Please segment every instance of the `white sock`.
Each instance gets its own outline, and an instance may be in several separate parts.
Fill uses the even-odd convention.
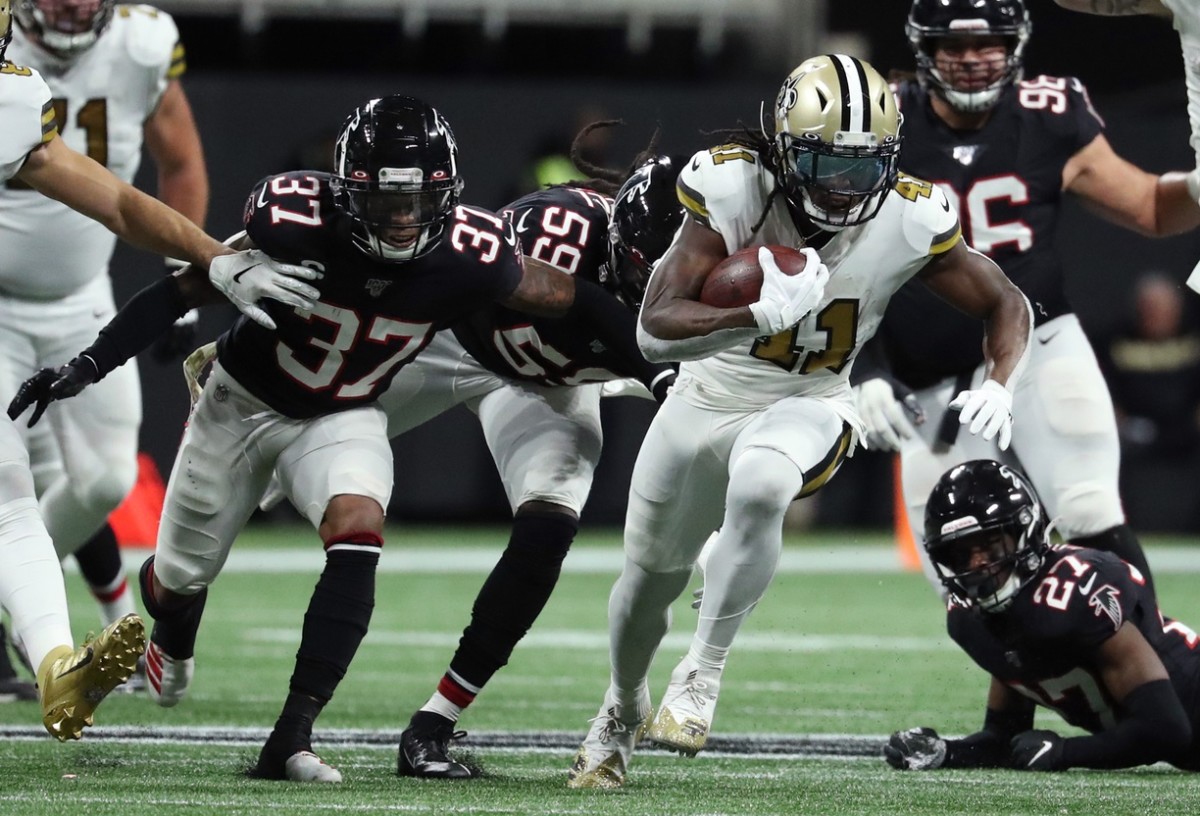
[[[14,632],[18,635],[31,664],[36,670],[49,652],[60,646],[73,646],[61,566],[52,541],[41,519],[36,499],[30,495],[0,505],[0,604],[10,612]],[[10,462],[0,466],[0,481],[12,475]]]
[[[136,611],[132,591],[125,575],[121,573],[107,586],[88,585],[98,603],[103,626],[107,626],[125,616]]]

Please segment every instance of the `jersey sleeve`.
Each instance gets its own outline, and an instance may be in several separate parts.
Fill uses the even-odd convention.
[[[186,71],[186,59],[176,23],[170,15],[163,11],[147,5],[119,6],[117,12],[124,31],[124,40],[128,54],[133,62],[147,70],[152,78],[148,91],[147,110],[154,110],[171,80],[179,78]]]
[[[296,171],[267,177],[259,181],[252,190],[245,205],[243,223],[248,236],[258,248],[277,260],[296,263],[317,244],[322,243],[329,214],[324,211],[329,205],[321,175]]]
[[[907,203],[903,224],[904,235],[912,248],[922,254],[932,256],[943,254],[953,248],[963,237],[956,210],[951,205],[945,193],[940,186],[911,176],[901,175],[891,194],[901,196]]]
[[[1060,579],[1057,588],[1062,594],[1053,597],[1057,604],[1062,604],[1065,598],[1065,609],[1056,609],[1047,601],[1046,608],[1059,614],[1046,614],[1046,625],[1051,638],[1067,642],[1083,651],[1093,651],[1114,635],[1125,621],[1133,618],[1138,600],[1138,594],[1129,566],[1117,557],[1107,553],[1069,548],[1065,553],[1077,563],[1087,566],[1083,573],[1075,575],[1073,570],[1061,569],[1052,573]],[[1073,586],[1067,589],[1067,582],[1073,582]],[[1046,592],[1047,599],[1055,593]]]
[[[485,267],[491,286],[491,298],[496,301],[504,300],[516,290],[524,274],[524,255],[514,222],[482,209],[460,204],[456,210],[456,217],[449,230],[448,240],[464,262]],[[467,226],[460,237],[455,238],[460,224]]]
[[[738,145],[724,145],[697,152],[684,167],[677,182],[677,195],[688,216],[700,224],[719,233],[725,240],[727,253],[732,254],[747,245],[752,238],[754,225],[762,215],[774,181],[754,150]]]
[[[9,63],[0,63],[0,124],[0,181],[6,181],[20,169],[30,152],[53,139],[57,133],[57,128],[50,90],[39,74],[31,69]]]
[[[1017,85],[1019,104],[1026,114],[1035,116],[1044,139],[1058,146],[1062,153],[1064,161],[1092,142],[1104,129],[1104,122],[1093,106],[1086,88],[1078,78],[1039,76]]]
[[[608,259],[608,227],[613,199],[588,189],[568,187],[556,187],[520,198],[504,209],[501,213],[513,223],[522,252],[527,256],[546,263],[568,274],[577,274],[599,283],[599,268]]]

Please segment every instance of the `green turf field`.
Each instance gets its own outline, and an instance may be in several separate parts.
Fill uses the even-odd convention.
[[[555,596],[529,637],[460,723],[470,734],[464,745],[488,773],[485,779],[446,784],[395,777],[395,739],[412,711],[426,700],[448,662],[489,559],[507,538],[502,530],[396,530],[389,533],[372,628],[346,680],[319,722],[313,747],[346,775],[346,783],[328,789],[243,779],[284,699],[303,612],[320,566],[320,548],[305,528],[260,528],[240,541],[228,568],[212,589],[197,649],[197,673],[190,697],[176,709],[157,709],[145,697],[113,696],[98,712],[99,725],[79,743],[59,745],[40,732],[36,705],[0,704],[0,814],[187,814],[398,813],[715,815],[727,814],[1194,814],[1200,797],[1200,778],[1160,767],[1127,772],[1036,775],[1002,772],[900,774],[877,758],[881,739],[895,728],[931,724],[950,735],[976,730],[983,714],[984,679],[943,636],[941,608],[921,576],[897,571],[884,537],[824,534],[791,540],[781,573],[739,639],[724,678],[711,752],[691,761],[646,748],[636,753],[628,785],[616,793],[565,789],[565,770],[607,685],[605,609],[620,558],[616,533],[582,534]],[[1165,564],[1157,579],[1166,612],[1200,625],[1200,597],[1192,590],[1200,567],[1200,543],[1152,548],[1151,562]],[[683,598],[651,680],[657,695],[686,646],[694,615]],[[67,575],[78,633],[93,625],[94,608],[75,575]]]

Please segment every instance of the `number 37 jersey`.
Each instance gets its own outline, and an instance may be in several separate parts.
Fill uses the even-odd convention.
[[[272,332],[243,317],[218,341],[220,363],[244,387],[275,410],[292,418],[308,418],[351,408],[375,400],[399,370],[428,344],[435,332],[515,290],[524,271],[512,225],[489,211],[458,205],[440,243],[426,255],[404,263],[381,262],[357,248],[352,238],[353,221],[333,203],[328,174],[298,172],[269,177],[256,185],[247,204],[245,220],[248,237],[272,258],[321,270],[325,276],[315,283],[321,294],[313,311],[303,311],[272,301],[262,301],[278,326]]]
[[[824,398],[851,426],[860,427],[848,380],[851,365],[862,344],[875,332],[890,296],[937,254],[950,250],[960,239],[959,221],[943,193],[931,184],[904,176],[886,196],[877,215],[866,223],[840,231],[818,252],[831,273],[822,302],[794,327],[771,337],[760,337],[702,360],[682,364],[677,392],[686,400],[704,408],[742,409],[766,406],[794,394]],[[725,145],[698,152],[682,172],[677,186],[680,199],[691,218],[722,235],[729,255],[745,247],[765,245],[804,246],[782,195],[772,195],[775,179],[755,151],[738,145]]]

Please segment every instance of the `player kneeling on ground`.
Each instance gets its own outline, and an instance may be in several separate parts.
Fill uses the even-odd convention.
[[[1186,711],[1180,700],[1195,700],[1200,676],[1200,655],[1193,650],[1197,635],[1185,625],[1161,615],[1141,573],[1114,555],[1089,548],[1049,545],[1045,515],[1027,481],[1015,471],[994,461],[978,460],[959,465],[943,475],[931,494],[925,514],[926,550],[949,593],[948,634],[992,677],[983,730],[962,739],[943,739],[932,728],[914,728],[894,733],[883,751],[888,764],[903,770],[1009,766],[1023,770],[1055,771],[1074,767],[1121,768],[1167,761],[1184,769],[1200,769],[1200,747],[1193,739],[1200,710]],[[1051,708],[1071,724],[1087,730],[1091,735],[1066,738],[1052,731],[1032,729],[1037,704]]]

